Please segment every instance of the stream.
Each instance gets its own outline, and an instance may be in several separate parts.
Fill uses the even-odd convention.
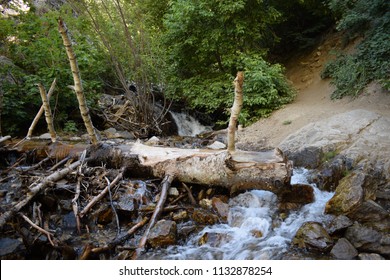
[[[208,226],[198,233],[189,237],[185,244],[173,246],[153,252],[150,256],[146,255],[145,258],[162,259],[180,259],[187,260],[191,259],[220,260],[237,260],[281,259],[289,250],[290,242],[299,228],[304,222],[310,221],[325,222],[331,217],[323,214],[326,202],[332,197],[333,193],[321,191],[313,184],[315,201],[302,207],[297,211],[290,212],[288,216],[284,217],[278,212],[278,204],[276,195],[267,191],[255,190],[241,194],[229,200],[230,209],[227,223]],[[308,183],[306,178],[309,172],[305,169],[295,169],[291,184],[302,183]]]

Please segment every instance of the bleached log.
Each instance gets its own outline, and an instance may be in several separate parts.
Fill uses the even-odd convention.
[[[278,194],[286,185],[289,185],[292,172],[292,163],[286,159],[279,150],[274,150],[263,152],[250,152],[237,150],[233,152],[224,151],[217,151],[205,149],[187,149],[156,147],[146,146],[138,142],[114,147],[101,145],[99,146],[91,146],[90,153],[90,159],[97,164],[104,162],[116,167],[125,166],[132,176],[138,176],[164,178],[166,174],[170,174],[174,176],[176,180],[187,183],[216,186],[221,186],[229,189],[231,193],[241,192],[245,190],[254,189],[268,190]]]

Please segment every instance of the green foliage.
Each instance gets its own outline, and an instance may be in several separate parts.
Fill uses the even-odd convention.
[[[271,39],[276,40],[269,26],[278,23],[281,15],[267,2],[252,0],[227,0],[223,1],[213,0],[199,0],[193,1],[177,0],[172,2],[164,21],[165,27],[164,41],[168,51],[168,60],[170,65],[169,86],[168,91],[174,98],[186,101],[187,106],[205,111],[213,114],[221,121],[227,121],[228,110],[233,102],[233,89],[232,82],[238,70],[245,70],[244,93],[244,106],[240,118],[241,124],[249,124],[259,117],[268,115],[271,111],[290,101],[294,95],[287,83],[280,65],[271,65],[265,62],[263,58],[267,52],[264,48]]]
[[[364,35],[363,39],[356,49],[355,53],[347,55],[339,55],[336,60],[327,64],[322,74],[323,78],[332,78],[332,83],[336,86],[336,90],[332,95],[333,98],[341,98],[345,96],[356,96],[361,93],[367,84],[375,80],[379,81],[383,87],[389,90],[390,64],[390,3],[385,0],[366,1],[362,0],[354,1],[345,1],[331,0],[329,5],[336,15],[340,17],[338,28],[340,30],[346,30],[349,37],[360,35]]]
[[[71,120],[65,122],[63,131],[67,133],[76,133],[78,130],[77,126],[75,122]]]
[[[95,105],[103,83],[100,78],[107,70],[105,59],[98,50],[95,42],[83,33],[85,23],[82,19],[75,18],[69,8],[65,6],[59,11],[51,11],[38,16],[33,11],[22,13],[18,16],[1,19],[0,37],[4,40],[0,50],[2,54],[11,59],[16,66],[11,72],[18,83],[6,83],[2,86],[4,93],[2,125],[6,133],[19,134],[26,134],[26,128],[35,115],[41,104],[40,96],[36,85],[39,81],[48,89],[53,80],[57,77],[57,85],[52,100],[56,107],[54,114],[56,114],[55,122],[59,127],[67,118],[67,112],[72,112],[77,106],[77,100],[73,92],[67,85],[73,85],[73,78],[62,41],[57,28],[57,20],[60,15],[68,25],[72,38],[75,42],[74,46],[83,80],[83,85],[89,104]],[[3,69],[3,73],[8,70]]]

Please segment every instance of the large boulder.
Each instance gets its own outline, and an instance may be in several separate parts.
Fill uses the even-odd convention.
[[[317,122],[309,124],[289,136],[281,143],[279,147],[290,160],[293,160],[295,165],[310,168],[317,168],[327,160],[331,160],[335,157],[345,156],[352,167],[358,166],[359,163],[372,164],[374,170],[378,170],[390,180],[390,163],[388,159],[390,155],[390,118],[365,110],[359,109],[336,115],[330,118]]]
[[[320,223],[314,222],[306,222],[300,227],[292,241],[292,244],[300,248],[309,249],[324,252],[329,251],[333,244],[333,240],[332,239],[324,228]]]
[[[345,238],[340,238],[337,242],[332,249],[330,253],[335,259],[345,260],[349,260],[354,259],[358,256],[358,252],[352,244]]]

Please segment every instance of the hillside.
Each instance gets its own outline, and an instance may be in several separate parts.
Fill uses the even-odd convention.
[[[297,96],[294,101],[283,108],[276,111],[269,117],[265,118],[242,130],[238,136],[238,145],[243,148],[250,149],[254,149],[278,146],[283,139],[307,124],[341,113],[356,109],[364,109],[381,114],[386,116],[390,116],[390,94],[384,90],[377,84],[373,83],[368,86],[362,95],[357,98],[347,98],[331,100],[330,96],[333,91],[333,87],[330,83],[329,79],[325,80],[321,79],[320,75],[325,63],[333,58],[332,51],[337,50],[341,50],[341,35],[336,33],[328,35],[324,42],[311,52],[305,55],[290,60],[286,66],[286,73],[289,79],[297,91]],[[351,51],[354,46],[350,46],[342,51]]]

